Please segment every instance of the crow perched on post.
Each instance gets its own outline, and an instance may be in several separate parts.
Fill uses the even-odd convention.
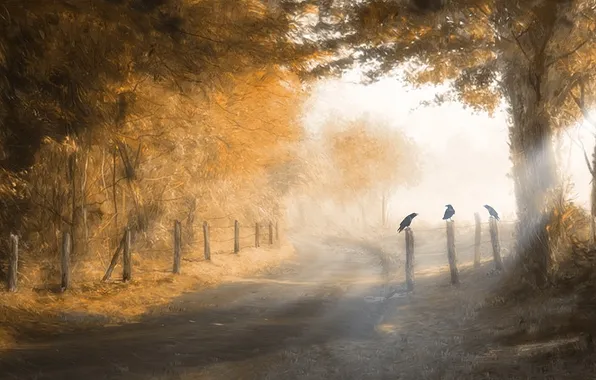
[[[450,220],[455,213],[455,211],[451,204],[447,204],[449,205],[446,205],[447,209],[445,211],[443,218],[443,220]]]
[[[489,213],[489,215],[496,219],[496,220],[500,220],[497,211],[495,209],[488,205],[484,205],[483,207],[487,209]]]
[[[406,228],[409,227],[412,221],[418,214],[416,213],[412,213],[403,219],[398,230],[398,234],[399,233]]]

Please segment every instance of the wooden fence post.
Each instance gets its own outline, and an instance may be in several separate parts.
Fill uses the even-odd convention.
[[[107,270],[102,279],[102,281],[106,281],[110,278],[113,271],[113,270],[117,264],[120,253],[123,249],[126,236],[126,232],[125,232],[120,241],[119,245],[114,254]]]
[[[405,268],[406,272],[406,285],[408,291],[412,291],[414,288],[414,235],[412,229],[408,227],[405,230],[406,254],[406,264]]]
[[[260,233],[259,222],[255,223],[255,248],[259,248],[260,246]]]
[[[173,274],[180,274],[181,266],[181,248],[182,244],[181,240],[181,224],[179,220],[175,220],[174,225],[174,251]]]
[[[129,282],[132,278],[132,273],[131,250],[131,237],[130,228],[126,226],[125,234],[123,252],[123,282]]]
[[[459,284],[459,275],[457,265],[457,260],[455,244],[454,221],[446,221],[447,237],[447,242],[448,258],[450,270],[451,278],[451,284],[455,285]]]
[[[211,259],[210,254],[210,249],[209,230],[209,226],[207,222],[208,221],[204,221],[203,226],[204,250],[204,256],[205,260],[209,260]]]
[[[474,257],[474,267],[477,268],[480,266],[481,252],[480,247],[481,249],[481,221],[479,212],[474,214],[475,220],[475,234]]]
[[[239,228],[239,224],[238,220],[235,220],[234,225],[234,253],[237,254],[239,253],[240,249],[240,243]]]
[[[273,245],[273,226],[272,222],[269,222],[269,245]]]
[[[496,269],[500,271],[504,269],[502,260],[500,252],[500,248],[499,234],[498,223],[496,219],[490,216],[489,221],[490,233],[491,237],[491,241],[493,252],[493,257],[495,264]]]
[[[62,244],[61,259],[61,291],[63,292],[69,288],[70,282],[70,261],[71,241],[71,237],[69,231],[64,231],[63,234]]]
[[[13,292],[17,291],[18,276],[18,272],[19,240],[18,236],[11,233],[10,235],[11,247],[11,253],[9,263],[8,280],[7,284],[8,288],[8,291]]]

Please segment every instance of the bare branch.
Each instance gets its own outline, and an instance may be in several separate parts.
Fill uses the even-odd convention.
[[[525,58],[526,58],[528,62],[531,62],[531,59],[523,47],[519,38],[519,36],[516,36],[513,32],[512,35],[518,47],[523,54]],[[522,33],[523,35],[523,32]],[[521,34],[520,35],[521,37]]]
[[[580,95],[579,97],[575,96],[572,92],[570,93],[574,101],[578,107],[584,118],[587,121],[594,127],[596,127],[596,120],[593,119],[589,113],[585,106],[585,85],[583,80],[579,82],[580,90]]]
[[[582,81],[586,78],[586,74],[582,73],[576,72],[569,79],[565,85],[555,96],[553,103],[554,109],[558,109],[565,101],[574,88]]]
[[[571,142],[572,142],[577,146],[582,149],[584,159],[588,169],[592,176],[595,177],[596,173],[593,168],[584,145],[581,139],[577,140],[572,137],[571,136],[567,130],[565,130],[565,132],[569,138]]]
[[[589,42],[590,42],[594,39],[590,38],[583,41],[579,44],[573,49],[554,58],[548,62],[547,62],[546,66],[548,67],[560,60],[565,59],[569,57],[578,51],[583,47]]]

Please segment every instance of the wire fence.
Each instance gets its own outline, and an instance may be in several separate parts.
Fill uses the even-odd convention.
[[[446,249],[441,249],[443,250],[438,250],[430,252],[426,250],[420,250],[416,252],[416,256],[424,255],[422,256],[429,255],[440,255],[438,254],[446,255]],[[473,244],[468,244],[464,246],[456,244],[456,248],[458,252],[463,252],[475,248],[476,243],[471,243]],[[505,245],[509,245],[515,242],[515,238],[509,238],[507,239],[500,239],[501,246]],[[492,240],[482,240],[479,245],[482,247],[486,247],[488,245],[492,245]],[[489,256],[486,254],[482,256]],[[488,252],[487,250],[483,252]]]
[[[453,221],[447,221],[445,227],[421,228],[406,227],[404,231],[405,239],[405,260],[406,282],[407,289],[414,290],[415,267],[421,266],[415,265],[417,257],[428,259],[422,261],[433,260],[428,256],[437,256],[446,257],[451,277],[451,283],[455,285],[459,284],[458,256],[461,254],[472,255],[475,267],[479,267],[482,260],[490,253],[493,259],[497,271],[505,270],[502,258],[502,251],[511,251],[506,248],[502,249],[504,245],[510,247],[515,240],[512,227],[518,221],[500,221],[492,217],[486,222],[481,222],[477,213],[474,224],[459,226]],[[434,231],[444,231],[446,235],[445,248],[439,249],[436,245],[437,240],[436,235],[432,238],[433,242],[429,247],[428,242],[428,236],[423,233]],[[473,228],[474,234],[465,233],[464,244],[457,244],[456,227],[465,229],[469,231]],[[509,234],[502,238],[499,233],[500,225],[507,226]],[[482,230],[488,225],[490,239],[483,238]],[[416,244],[417,239],[415,235],[419,237],[422,231],[422,244]],[[468,243],[471,238],[474,242]],[[491,248],[486,249],[487,245]]]
[[[415,228],[415,231],[418,232],[439,231],[440,230],[445,231],[445,226],[441,227],[425,228]],[[455,227],[458,228],[475,228],[477,224],[470,224],[462,225],[456,224]],[[515,220],[511,221],[504,220],[500,220],[498,224],[506,224],[504,225],[510,224],[514,224],[519,222]],[[488,225],[491,223],[487,221],[488,222],[480,222],[480,225]]]
[[[173,246],[165,248],[135,247],[133,232],[130,226],[125,227],[119,243],[101,281],[106,281],[110,279],[113,271],[118,263],[122,263],[122,282],[129,282],[132,278],[132,251],[139,253],[170,253],[173,260],[172,273],[179,274],[182,260],[189,261],[197,261],[192,258],[192,252],[196,252],[196,245],[202,243],[204,260],[211,261],[212,243],[225,244],[230,244],[229,253],[237,254],[241,251],[248,248],[260,248],[262,244],[272,245],[279,241],[279,227],[277,221],[257,222],[250,224],[241,223],[236,219],[233,225],[210,225],[209,221],[204,221],[202,225],[203,234],[199,239],[195,238],[196,232],[192,222],[185,225],[186,233],[183,239],[183,230],[181,222],[176,220],[172,229],[173,241]],[[62,238],[62,244],[59,257],[60,262],[61,290],[65,291],[70,287],[72,238],[69,232],[64,232]],[[10,234],[11,250],[9,257],[9,267],[7,279],[7,290],[11,292],[17,291],[19,258],[19,236]],[[220,237],[226,230],[232,233],[230,237]],[[211,235],[211,230],[220,231],[215,239]],[[227,250],[219,247],[217,253],[223,253]],[[251,243],[247,245],[246,239],[252,239]],[[241,236],[240,231],[245,231]],[[187,247],[193,247],[190,251]],[[245,232],[250,229],[250,233]]]

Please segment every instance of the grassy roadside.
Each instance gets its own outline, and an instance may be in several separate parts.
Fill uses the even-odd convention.
[[[57,334],[61,332],[120,323],[133,322],[141,316],[149,312],[159,312],[167,310],[167,305],[175,298],[186,292],[216,286],[237,277],[253,275],[271,270],[293,256],[294,250],[291,244],[285,243],[278,246],[242,250],[238,255],[226,253],[212,254],[211,263],[192,255],[182,261],[182,274],[174,275],[167,268],[172,264],[167,260],[155,258],[138,260],[133,267],[133,281],[125,284],[119,280],[119,268],[114,272],[112,281],[105,283],[99,281],[75,282],[70,290],[64,293],[58,293],[47,289],[37,290],[25,282],[16,293],[0,293],[0,348],[4,349],[16,345],[15,336],[33,334]],[[85,278],[101,278],[102,271],[96,270],[85,273]]]

